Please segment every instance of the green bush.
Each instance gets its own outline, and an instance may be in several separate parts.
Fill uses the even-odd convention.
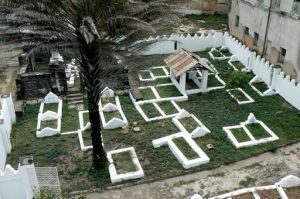
[[[232,88],[236,88],[239,87],[244,88],[248,83],[249,79],[247,73],[240,71],[235,71],[231,73],[228,83],[228,87]]]
[[[32,198],[35,199],[55,199],[55,196],[46,189],[45,188],[41,188],[39,193],[38,193],[36,197]]]

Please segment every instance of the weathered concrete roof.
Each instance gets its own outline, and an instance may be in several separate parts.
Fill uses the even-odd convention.
[[[190,69],[198,65],[211,71],[214,72],[214,70],[199,56],[186,50],[186,49],[181,48],[176,52],[171,55],[164,60],[165,62],[170,68],[174,73],[176,77],[180,76],[181,75]]]

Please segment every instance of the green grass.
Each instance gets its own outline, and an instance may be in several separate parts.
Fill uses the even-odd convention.
[[[166,78],[164,78],[156,79],[154,83],[156,84],[154,85],[159,84],[163,84],[172,83],[171,79],[168,77]]]
[[[161,115],[154,105],[152,104],[154,103],[147,103],[142,105],[141,106],[141,107],[144,112],[147,116],[148,118],[152,118],[156,117],[161,116]]]
[[[139,89],[142,95],[143,95],[143,99],[146,100],[156,99],[156,98],[151,88],[147,88],[145,89]]]
[[[187,101],[177,103],[182,108],[193,114],[202,121],[212,133],[208,134],[203,137],[194,139],[199,146],[210,158],[209,163],[185,170],[172,153],[167,145],[156,149],[152,145],[152,140],[161,138],[179,132],[171,119],[162,120],[153,122],[145,122],[132,103],[129,96],[125,94],[120,96],[121,105],[129,123],[137,122],[142,131],[138,133],[133,132],[131,128],[123,129],[103,130],[103,138],[106,151],[113,150],[130,146],[134,147],[145,174],[145,178],[137,181],[145,182],[199,171],[208,170],[225,165],[269,151],[273,151],[285,145],[300,141],[300,112],[291,106],[279,95],[266,97],[261,97],[247,84],[244,90],[256,101],[254,103],[238,106],[227,93],[225,89],[216,90],[206,93],[191,95]],[[67,193],[73,191],[99,188],[104,189],[111,184],[108,171],[108,167],[102,171],[95,170],[92,165],[91,151],[81,152],[77,135],[59,136],[39,139],[35,136],[39,105],[26,105],[24,116],[18,119],[13,126],[11,137],[12,151],[8,156],[7,162],[17,168],[19,157],[26,155],[33,155],[35,166],[57,167],[63,192]],[[237,150],[227,137],[222,128],[226,126],[234,125],[246,120],[250,112],[251,112],[273,130],[280,139],[266,144],[243,148]],[[64,101],[62,125],[65,130],[75,130],[79,129],[78,120],[78,112],[74,109],[69,109]],[[218,70],[222,79],[227,82],[233,69],[224,61],[217,61],[209,59]],[[144,56],[133,61],[142,65],[146,62],[156,66],[168,55],[156,55],[154,56]],[[214,149],[209,150],[205,145],[213,143]],[[130,70],[140,65],[129,65]],[[200,52],[196,54],[208,55],[207,52]],[[249,78],[254,75],[249,73]],[[144,68],[136,68],[140,71]]]
[[[181,138],[172,139],[172,140],[183,154],[188,160],[199,158],[198,154],[196,153],[186,141],[185,139],[181,137]]]
[[[229,92],[234,96],[240,101],[247,101],[248,99],[242,91],[238,90],[230,90]]]
[[[49,111],[58,112],[58,104],[56,103],[44,103],[44,107],[43,112]]]
[[[178,111],[175,107],[170,101],[165,101],[167,102],[161,102],[157,103],[162,110],[167,114],[165,115],[169,115],[178,113]]]
[[[122,119],[121,115],[120,115],[119,111],[111,111],[109,112],[104,112],[104,116],[107,123],[108,122],[112,119],[115,118]]]
[[[198,126],[199,128],[199,124],[191,117],[187,117],[179,120],[180,122],[186,129],[189,133],[193,133],[191,132],[196,129]]]
[[[223,57],[223,55],[218,51],[214,51],[210,52],[212,53],[214,57]]]
[[[92,146],[92,145],[91,130],[88,130],[80,132],[82,133],[82,135],[84,146]]]
[[[83,124],[85,125],[90,121],[89,118],[89,113],[87,112],[88,113],[84,113],[83,116]]]
[[[211,87],[216,87],[223,86],[219,81],[214,75],[209,75],[208,78],[208,84],[207,82],[208,88]]]
[[[251,133],[255,139],[259,139],[266,138],[272,136],[260,125],[262,124],[256,123],[252,124],[246,125],[247,128]]]
[[[152,78],[149,71],[141,71],[139,72],[140,74],[143,79],[151,79]]]
[[[155,76],[165,76],[166,75],[163,69],[161,68],[152,68],[150,69],[151,71],[154,75]]]
[[[41,130],[47,127],[55,129],[57,128],[57,120],[50,120],[48,121],[41,121],[41,125],[40,130]]]
[[[219,30],[223,28],[222,24],[227,24],[227,16],[225,15],[217,15],[195,14],[190,14],[185,16],[185,18],[188,20],[183,20],[184,25],[185,24],[192,23],[199,29],[199,28],[212,29]],[[205,22],[206,23],[202,23],[198,20],[204,20]]]
[[[238,142],[242,142],[251,141],[250,137],[247,135],[243,128],[233,128],[235,129],[230,129],[230,130],[234,136],[236,138]]]
[[[134,164],[133,164],[131,156],[129,152],[124,152],[120,153],[112,154],[112,158],[116,169],[117,170],[117,174],[121,174],[129,172],[133,172],[137,170]]]
[[[236,62],[230,62],[239,70],[241,70],[246,67],[240,62],[238,61],[234,61]]]
[[[256,179],[249,176],[247,176],[246,179],[240,181],[239,184],[241,187],[249,188],[250,186],[254,185],[254,184],[256,181]]]
[[[156,87],[156,89],[161,98],[175,97],[182,96],[182,95],[175,86],[171,85],[173,86],[168,86]]]
[[[221,50],[220,52],[227,57],[231,57],[232,55],[228,49],[223,49],[225,50]]]
[[[116,104],[115,97],[112,97],[108,98],[103,98],[101,99],[102,105],[103,108],[106,104],[110,103],[115,104]]]
[[[263,93],[264,92],[267,90],[268,90],[268,86],[263,82],[256,82],[251,84],[256,87],[259,91]]]

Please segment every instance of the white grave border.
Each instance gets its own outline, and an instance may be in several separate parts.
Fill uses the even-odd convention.
[[[207,92],[214,90],[223,89],[227,86],[226,85],[225,81],[220,78],[218,74],[220,73],[218,72],[215,74],[209,74],[209,76],[214,76],[214,78],[215,78],[223,85],[221,86],[209,87],[207,88]]]
[[[247,188],[237,190],[224,194],[214,197],[208,198],[211,199],[227,199],[247,193],[251,193],[255,199],[260,199],[259,195],[258,195],[257,191],[266,190],[276,190],[278,193],[281,199],[288,199],[288,197],[283,188],[294,187],[300,186],[300,180],[298,177],[291,175],[290,175],[283,178],[278,182],[277,182],[273,185],[263,186]],[[196,194],[195,195],[190,198],[199,198],[199,196],[200,195]],[[282,183],[283,182],[291,182],[287,184]]]
[[[181,111],[176,117],[172,118],[172,121],[179,130],[181,132],[186,132],[190,133],[191,137],[194,138],[199,137],[194,135],[200,129],[198,128],[202,128],[206,133],[205,134],[212,132],[211,131],[193,114],[191,114],[187,112],[183,109]],[[183,118],[192,118],[199,126],[192,131],[193,132],[188,132],[187,130],[180,121],[181,119],[185,119]],[[182,117],[179,116],[184,112],[185,112],[186,116]],[[203,136],[205,135],[200,135]]]
[[[224,127],[223,128],[223,129],[226,133],[228,137],[236,148],[240,148],[253,146],[270,142],[278,140],[279,138],[272,130],[261,121],[257,119],[255,123],[259,123],[266,131],[268,134],[269,132],[270,137],[258,139],[258,140],[254,138],[254,137],[251,133],[246,126],[250,124],[249,121],[241,122],[241,124],[239,125]],[[231,130],[232,129],[240,129],[238,128],[242,128],[249,137],[251,139],[250,141],[240,142],[236,139]]]
[[[135,105],[141,105],[145,103],[163,102],[164,101],[184,101],[188,100],[188,96],[185,94],[183,94],[181,93],[182,96],[170,97],[161,98],[159,94],[155,88],[155,87],[159,87],[174,86],[174,83],[168,83],[164,84],[159,84],[155,86],[145,86],[137,88],[142,90],[147,89],[151,89],[153,93],[156,98],[154,99],[140,101],[136,101],[134,97],[133,96],[129,90],[129,95],[131,99],[131,100],[134,104]],[[179,90],[178,92],[180,92]]]
[[[43,121],[39,119],[38,119],[36,135],[38,138],[47,137],[59,134],[61,133],[61,119],[59,118],[56,119],[57,127],[57,128],[53,129],[55,128],[46,127],[42,129],[39,128],[41,128],[41,124]]]
[[[167,115],[160,107],[156,102],[152,103],[149,103],[154,105],[154,106],[161,115],[161,116],[156,117],[152,118],[149,118],[145,113],[141,107],[142,106],[138,104],[134,104],[136,108],[136,109],[140,114],[146,122],[155,121],[165,119],[171,118],[177,115],[181,110],[181,108],[177,105],[175,101],[173,101],[173,100],[169,102],[175,107],[178,112],[178,113]]]
[[[138,72],[138,76],[140,81],[154,81],[158,79],[161,79],[170,77],[170,75],[168,71],[165,66],[153,66],[155,67],[151,67],[147,70],[141,70]],[[151,70],[152,69],[158,69],[160,68],[164,71],[165,75],[160,76],[156,76]],[[150,74],[149,75],[152,77],[150,78],[143,78],[141,74],[142,72],[146,72]]]
[[[63,102],[61,98],[58,97],[58,96],[51,92],[50,92],[45,96],[44,101],[42,101],[39,109],[37,127],[36,136],[39,138],[51,136],[62,133],[61,132],[61,126],[62,110],[62,106]],[[44,121],[50,121],[52,120],[56,120],[57,126],[56,128],[44,127],[46,128],[41,129],[41,123]],[[44,112],[44,108],[45,104],[53,104],[51,103],[59,105],[58,106],[57,112],[49,111]]]
[[[133,147],[127,147],[129,148],[125,148],[107,152],[107,158],[109,162],[109,171],[112,184],[113,183],[119,182],[127,180],[140,178],[144,177],[144,173],[140,163],[137,157],[137,155]],[[132,159],[132,161],[136,168],[136,171],[123,174],[118,174],[116,168],[114,164],[114,161],[112,157],[113,154],[123,153],[124,152],[129,152]]]
[[[115,105],[117,106],[117,110],[120,114],[122,119],[117,118],[113,118],[109,121],[106,121],[105,116],[103,115],[105,115],[102,104],[102,98],[100,98],[99,105],[99,109],[101,121],[104,129],[113,129],[125,126],[129,123],[128,122],[122,109],[119,98],[118,96],[115,96],[115,100],[116,104]]]
[[[269,96],[274,95],[276,94],[274,90],[270,88],[263,92],[262,92],[255,87],[256,86],[252,84],[255,83],[256,83],[260,82],[265,83],[257,76],[255,76],[249,83],[249,84],[252,88],[254,90],[261,96]],[[267,86],[269,87],[268,84]]]
[[[220,61],[229,59],[232,57],[228,57],[226,56],[217,49],[215,48],[211,48],[211,49],[208,53],[210,57],[214,60],[220,60]],[[216,57],[213,55],[213,51],[216,51],[220,53],[223,57]]]
[[[229,94],[239,105],[252,103],[256,101],[248,95],[242,88],[234,88],[232,89],[228,89],[226,90]],[[235,96],[230,92],[234,90],[237,90],[241,92],[248,100],[242,101],[241,101]]]
[[[168,145],[171,151],[185,169],[187,169],[201,165],[209,162],[210,161],[209,157],[208,157],[191,137],[189,133],[185,131],[186,132],[181,132],[174,134],[161,138],[154,140],[152,140],[152,144],[154,148],[158,148],[163,145]],[[172,140],[178,138],[183,138],[189,144],[191,148],[199,157],[200,158],[190,159],[192,160],[187,159],[181,151]]]
[[[85,151],[93,149],[93,146],[89,145],[91,146],[86,146],[84,143],[83,136],[82,135],[83,131],[86,131],[82,129],[80,129],[76,132],[78,133],[79,142],[81,150],[81,151]]]
[[[90,129],[91,125],[89,121],[85,124],[83,115],[86,114],[90,113],[89,112],[88,110],[84,111],[80,111],[78,112],[79,118],[80,131],[81,130],[85,130]]]

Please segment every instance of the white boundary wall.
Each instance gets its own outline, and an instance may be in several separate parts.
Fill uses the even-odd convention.
[[[39,186],[37,176],[34,165],[19,166],[18,170],[13,169],[10,165],[6,165],[4,172],[0,172],[0,198],[3,199],[32,199],[36,194],[39,190]]]
[[[147,39],[147,41],[162,40],[162,41],[151,45],[147,50],[143,52],[143,55],[162,54],[168,54],[172,53],[176,51],[174,48],[174,42],[177,41],[177,49],[184,48],[192,52],[205,50],[209,48],[222,46],[223,44],[223,36],[221,32],[216,32],[213,34],[208,34],[207,36],[201,35],[200,36],[196,35],[192,36],[189,34],[186,36],[177,34],[173,34],[169,37],[157,37],[155,38],[151,37]]]
[[[7,154],[11,152],[11,145],[10,138],[12,126],[16,119],[13,101],[11,95],[2,95],[1,98],[0,105],[1,103],[0,110],[0,170],[1,172],[4,168],[6,162],[6,158]]]
[[[160,37],[154,38],[150,37],[147,41],[162,40],[160,42],[153,44],[146,50],[142,53],[143,55],[164,54],[169,54],[175,52],[174,46],[174,42],[177,41],[177,49],[184,48],[192,52],[205,50],[209,48],[214,48],[223,46],[227,47],[230,52],[237,57],[240,62],[246,67],[246,70],[251,71],[260,79],[264,82],[277,93],[280,95],[288,102],[299,110],[300,110],[300,83],[296,83],[296,80],[291,80],[289,76],[287,76],[279,69],[274,69],[270,63],[263,58],[262,58],[254,52],[250,51],[250,49],[234,38],[227,33],[221,34],[223,33],[216,32],[216,33],[205,36],[203,34],[200,36],[196,35],[192,37],[189,35],[185,36],[183,35],[173,34],[169,37]]]

